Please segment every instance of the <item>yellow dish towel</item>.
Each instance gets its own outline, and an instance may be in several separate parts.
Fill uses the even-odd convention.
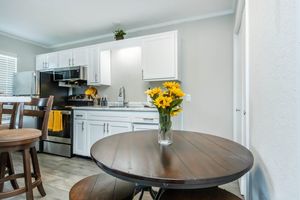
[[[62,117],[62,113],[61,111],[53,110],[50,112],[48,126],[48,130],[52,131],[53,132],[58,132],[63,131],[63,124]]]

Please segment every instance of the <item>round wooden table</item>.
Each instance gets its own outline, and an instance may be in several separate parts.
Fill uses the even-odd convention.
[[[142,185],[158,187],[168,189],[191,189],[212,187],[231,182],[239,178],[251,169],[254,160],[251,152],[244,147],[232,141],[219,137],[201,133],[182,131],[173,131],[173,144],[169,146],[159,146],[157,136],[157,130],[151,130],[149,131],[144,131],[123,133],[107,137],[96,142],[91,149],[91,155],[94,160],[101,169],[115,177]]]

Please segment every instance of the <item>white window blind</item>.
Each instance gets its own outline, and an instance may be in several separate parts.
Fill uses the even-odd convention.
[[[0,95],[11,95],[13,94],[14,74],[15,73],[17,72],[17,58],[1,54],[0,55]]]

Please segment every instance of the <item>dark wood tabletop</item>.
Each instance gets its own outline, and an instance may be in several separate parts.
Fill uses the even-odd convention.
[[[152,186],[164,188],[183,189],[206,188],[221,185],[236,180],[250,170],[253,164],[253,157],[251,152],[244,147],[232,141],[219,137],[211,135],[193,132],[181,131],[173,131],[173,144],[169,146],[159,146],[157,136],[157,130],[151,130],[149,131],[143,131],[123,133],[107,137],[96,142],[91,149],[91,156],[100,168],[107,173],[124,180],[147,186]]]

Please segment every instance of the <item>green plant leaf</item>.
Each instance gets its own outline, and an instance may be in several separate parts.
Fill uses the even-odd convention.
[[[182,103],[183,99],[178,99],[174,100],[171,104],[170,107],[173,108],[178,106]]]

